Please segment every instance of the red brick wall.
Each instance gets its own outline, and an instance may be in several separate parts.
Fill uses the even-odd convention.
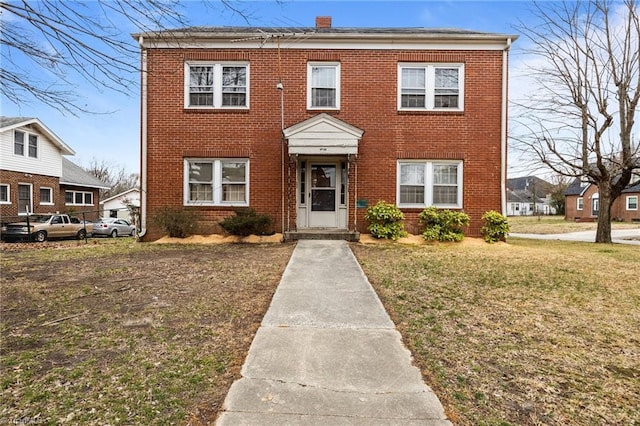
[[[69,212],[71,208],[74,213],[78,213],[86,212],[87,220],[92,220],[99,217],[99,191],[95,189],[80,187],[66,186],[60,187],[59,178],[48,176],[28,174],[17,172],[2,170],[0,177],[0,183],[9,184],[9,194],[10,204],[0,204],[0,213],[3,221],[10,220],[14,220],[18,215],[18,184],[32,184],[33,213],[51,213],[58,212],[65,213]],[[71,207],[65,205],[65,191],[66,189],[93,193],[94,206],[75,206]],[[40,204],[40,189],[46,187],[53,189],[53,204]]]
[[[147,190],[148,218],[160,206],[183,206],[183,157],[245,157],[250,159],[250,205],[260,212],[271,215],[281,232],[281,155],[280,92],[275,88],[278,81],[284,84],[285,128],[320,113],[306,110],[306,77],[308,61],[341,61],[341,111],[325,111],[340,119],[365,131],[358,152],[358,199],[367,199],[370,206],[379,200],[395,202],[397,159],[458,159],[464,161],[463,209],[471,216],[470,235],[479,235],[482,213],[501,209],[501,167],[500,148],[502,76],[502,51],[435,51],[431,52],[359,50],[311,51],[283,49],[279,67],[276,50],[267,48],[243,51],[172,50],[154,49],[148,52],[147,142],[148,162]],[[250,111],[210,111],[184,110],[184,62],[186,58],[225,60],[247,59],[250,63]],[[465,66],[464,112],[397,112],[397,66],[399,62],[463,62]],[[198,211],[213,222],[231,213],[229,208],[200,207]],[[420,210],[405,210],[409,230],[417,229],[416,218]],[[148,239],[158,238],[162,233],[148,221]],[[358,230],[365,231],[364,210],[358,210]],[[295,202],[291,202],[291,217],[295,217]],[[349,225],[353,224],[353,211],[349,212]],[[350,193],[350,207],[355,202]]]

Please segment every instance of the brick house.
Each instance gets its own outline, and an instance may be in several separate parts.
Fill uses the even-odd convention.
[[[99,189],[109,189],[107,185],[85,171],[65,157],[76,153],[37,118],[13,117],[0,117],[0,213],[3,222],[14,220],[28,213],[42,213],[63,212],[79,214],[85,211],[87,220],[98,218],[99,200]]]
[[[508,48],[516,36],[446,29],[398,28],[332,28],[331,17],[318,17],[313,28],[207,27],[135,34],[142,52],[141,194],[142,233],[148,241],[163,236],[150,219],[160,206],[198,210],[202,233],[220,232],[217,222],[232,213],[235,206],[248,206],[273,218],[276,231],[291,236],[320,229],[327,231],[366,232],[365,209],[381,199],[398,205],[406,215],[405,227],[412,233],[420,232],[417,216],[428,205],[464,211],[472,217],[468,235],[479,235],[482,215],[489,210],[505,211]]]
[[[597,221],[599,210],[599,192],[597,186],[588,182],[584,182],[577,178],[572,183],[565,191],[565,220],[580,221]],[[640,180],[631,183],[613,203],[611,207],[611,218],[616,221],[633,222],[640,222]]]

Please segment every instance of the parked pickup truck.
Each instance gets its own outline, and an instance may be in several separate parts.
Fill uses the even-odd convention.
[[[1,236],[2,240],[25,240],[30,238],[32,241],[43,242],[50,238],[71,238],[84,239],[87,235],[92,233],[93,225],[89,222],[84,223],[77,218],[69,216],[65,214],[39,214],[29,216],[27,221],[5,224],[1,230]]]

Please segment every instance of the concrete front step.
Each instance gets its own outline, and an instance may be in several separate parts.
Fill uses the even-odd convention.
[[[360,238],[360,233],[356,231],[340,230],[316,229],[311,229],[307,230],[302,230],[285,232],[284,237],[284,241],[309,240],[345,240],[351,242],[358,242]]]

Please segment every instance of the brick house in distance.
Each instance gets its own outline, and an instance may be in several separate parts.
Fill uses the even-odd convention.
[[[565,191],[565,220],[586,222],[597,221],[599,210],[599,193],[598,186],[590,183],[582,181],[577,177]],[[637,175],[634,175],[630,184],[612,204],[611,209],[611,217],[613,221],[636,222],[640,222],[640,180],[634,181]]]
[[[37,118],[19,117],[0,117],[0,213],[3,222],[20,220],[19,216],[29,213],[78,213],[86,212],[86,220],[92,220],[99,217],[99,189],[108,189],[108,186],[65,157],[76,153]]]
[[[508,48],[517,36],[447,29],[401,28],[332,28],[331,17],[318,17],[314,28],[205,27],[136,34],[142,54],[141,143],[141,224],[145,241],[163,236],[150,219],[161,206],[198,210],[202,233],[220,232],[218,221],[233,213],[233,207],[250,207],[273,218],[275,230],[290,238],[320,230],[354,236],[366,231],[365,210],[380,200],[397,204],[405,214],[407,231],[419,233],[418,214],[428,206],[466,211],[472,219],[467,235],[479,236],[483,214],[489,210],[505,211]]]

